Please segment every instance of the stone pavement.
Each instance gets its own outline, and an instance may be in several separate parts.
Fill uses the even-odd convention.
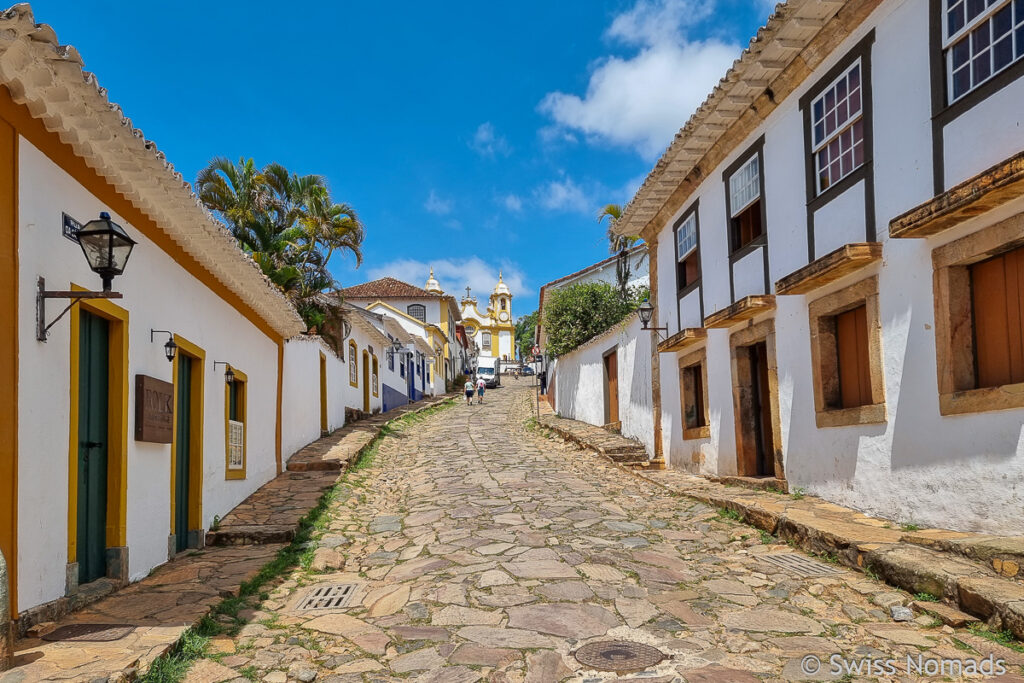
[[[680,494],[735,513],[737,517],[804,550],[834,558],[839,563],[873,573],[894,586],[915,593],[926,593],[943,599],[952,609],[950,622],[961,622],[972,615],[985,621],[994,629],[1010,631],[1024,641],[1024,584],[1020,581],[1024,564],[1024,537],[1004,537],[931,528],[922,529],[875,517],[801,493],[789,495],[772,487],[786,484],[775,479],[736,477],[713,478],[693,475],[683,471],[651,468],[630,471],[672,493]],[[624,450],[624,438],[583,422],[557,417],[549,408],[541,411],[541,424],[568,440],[622,462],[614,453]]]
[[[448,400],[443,397],[420,402],[352,424],[301,449],[291,460],[303,464],[267,483],[227,515],[216,531],[209,532],[207,549],[183,553],[145,578],[53,624],[38,625],[38,636],[59,626],[82,623],[136,625],[136,629],[126,637],[110,642],[49,642],[33,636],[16,641],[13,669],[0,675],[0,683],[61,680],[76,681],[108,681],[134,677],[175,644],[183,632],[209,614],[213,606],[237,594],[240,586],[258,573],[293,538],[300,520],[316,505],[324,490],[337,481],[343,468],[369,444],[387,422],[408,412],[417,412]],[[326,466],[316,464],[320,458],[329,461]]]
[[[547,683],[564,680],[729,681],[829,680],[829,654],[845,657],[853,667],[869,658],[896,659],[892,680],[902,677],[907,658],[1002,658],[1009,672],[1002,680],[1021,681],[1022,654],[926,614],[889,609],[910,604],[914,597],[839,565],[818,564],[819,575],[805,577],[767,562],[766,555],[807,558],[706,503],[675,495],[593,454],[543,437],[524,426],[533,408],[529,388],[509,382],[504,388],[487,392],[485,405],[458,405],[385,437],[371,466],[348,473],[339,488],[310,570],[298,569],[276,586],[231,645],[191,669],[190,681],[327,681],[331,683],[398,680],[457,683],[485,680]],[[571,654],[586,643],[614,639],[655,646],[668,658],[642,672],[620,674],[584,669]],[[349,602],[307,610],[310,593],[347,585]],[[809,677],[800,671],[809,654],[822,658],[822,671]],[[842,680],[874,680],[847,674]]]

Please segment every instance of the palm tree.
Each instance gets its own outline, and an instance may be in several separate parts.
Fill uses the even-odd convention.
[[[362,262],[361,246],[365,233],[364,227],[351,205],[334,203],[323,176],[291,174],[282,164],[271,163],[258,170],[252,159],[240,159],[237,164],[223,157],[216,157],[197,176],[196,193],[206,207],[221,216],[244,251],[249,254],[271,281],[290,298],[304,319],[310,332],[327,329],[326,323],[336,322],[340,315],[340,302],[335,294],[338,286],[327,267],[335,251],[349,251],[355,256],[357,268]]]
[[[631,272],[629,260],[626,251],[640,241],[640,235],[618,235],[614,230],[617,221],[621,219],[623,212],[622,205],[609,203],[598,212],[597,219],[599,223],[608,217],[609,223],[606,235],[609,243],[609,253],[619,255],[616,265],[616,275],[617,285],[623,298],[627,298],[627,285]]]

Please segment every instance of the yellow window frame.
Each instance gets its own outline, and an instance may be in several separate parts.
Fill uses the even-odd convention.
[[[248,379],[246,374],[233,366],[229,366],[234,375],[234,379],[232,384],[225,383],[224,399],[225,403],[225,480],[242,480],[247,477],[248,422],[247,417],[247,387]],[[236,414],[242,415],[243,432],[242,469],[230,469],[230,408],[231,392],[236,385],[241,385],[241,391],[236,394]]]

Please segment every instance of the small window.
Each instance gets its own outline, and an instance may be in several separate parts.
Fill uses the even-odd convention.
[[[811,357],[817,427],[832,427],[885,422],[886,418],[876,275],[812,302],[808,306],[811,332]]]
[[[349,346],[349,356],[348,360],[349,368],[349,375],[350,385],[354,387],[358,386],[357,348],[355,341],[350,341]]]
[[[376,398],[379,394],[379,386],[378,382],[379,364],[377,356],[372,356],[371,385],[372,395]]]
[[[225,457],[225,479],[245,479],[246,475],[247,399],[247,376],[236,368],[232,367],[234,378],[230,384],[225,383],[226,450]]]
[[[976,388],[995,387],[1012,384],[1024,383],[1024,246],[969,266],[973,310],[973,326],[975,365],[977,369]]]
[[[943,48],[947,71],[947,90],[949,103],[954,102],[1024,56],[1024,3],[1020,0],[945,0],[945,14]]]
[[[811,103],[812,150],[815,166],[817,189],[819,194],[829,188],[864,164],[865,152],[862,86],[861,80],[862,70],[859,59]]]
[[[500,307],[502,311],[506,311],[506,300],[501,298],[500,303]]]
[[[706,349],[703,348],[678,360],[679,371],[680,401],[682,411],[683,439],[710,438],[710,429],[708,417],[708,398],[706,392],[707,381],[706,362]]]
[[[760,155],[756,153],[729,178],[731,238],[732,251],[737,251],[762,235],[764,231],[762,216],[761,198]]]
[[[392,353],[386,353],[387,359],[388,370],[393,372],[395,368],[394,367],[394,360],[396,354]],[[390,335],[388,335],[389,342],[394,342],[394,338]]]
[[[680,293],[698,280],[700,276],[697,231],[697,213],[693,210],[677,228],[676,235],[677,261],[677,289]]]
[[[482,349],[490,351],[491,347],[491,333],[487,332],[483,332],[481,335],[481,343]]]
[[[407,314],[421,322],[425,322],[426,312],[425,306],[421,304],[412,304],[407,307]]]

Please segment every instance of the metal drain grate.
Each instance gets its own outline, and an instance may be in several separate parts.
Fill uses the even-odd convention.
[[[644,644],[626,641],[601,641],[587,644],[579,648],[573,656],[585,667],[600,671],[627,672],[642,670],[656,665],[665,659],[666,655],[656,648]]]
[[[296,607],[295,611],[310,611],[340,609],[348,607],[350,602],[358,590],[360,584],[330,584],[313,587],[306,595],[301,598]]]
[[[795,553],[778,553],[758,556],[762,561],[775,566],[785,571],[804,577],[811,577],[835,574],[841,574],[843,570]]]

